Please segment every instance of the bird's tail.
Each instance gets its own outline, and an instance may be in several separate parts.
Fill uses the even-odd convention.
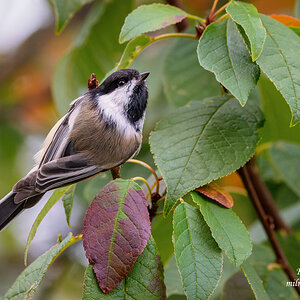
[[[10,193],[6,195],[3,199],[0,200],[0,231],[15,217],[24,209],[24,203],[15,204],[14,202],[14,198],[16,194],[17,193],[10,192]]]

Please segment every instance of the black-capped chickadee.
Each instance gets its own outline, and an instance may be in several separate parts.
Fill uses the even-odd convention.
[[[4,228],[11,220],[23,210],[36,204],[47,191],[75,183],[93,176],[98,173],[111,169],[122,164],[139,152],[142,140],[142,130],[144,122],[148,96],[145,80],[150,72],[140,73],[132,69],[124,69],[113,73],[98,87],[88,92],[71,103],[71,107],[66,115],[59,120],[49,133],[44,143],[43,149],[38,154],[37,165],[23,178],[15,184],[10,193],[0,200],[0,231]]]

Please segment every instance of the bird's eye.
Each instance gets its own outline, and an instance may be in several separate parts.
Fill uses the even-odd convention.
[[[118,85],[119,87],[124,86],[126,82],[124,81],[126,80],[120,80],[118,83]]]

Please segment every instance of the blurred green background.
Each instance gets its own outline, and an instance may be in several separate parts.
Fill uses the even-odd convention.
[[[0,1],[0,15],[1,19],[0,34],[0,198],[10,191],[11,187],[30,170],[34,162],[32,157],[39,149],[46,134],[60,117],[60,113],[66,111],[70,100],[87,90],[87,81],[91,72],[96,72],[99,80],[117,62],[124,47],[120,47],[108,58],[101,52],[105,46],[100,43],[96,52],[100,64],[94,67],[100,72],[93,71],[93,66],[81,65],[84,58],[81,50],[77,48],[84,25],[93,12],[93,3],[86,5],[71,21],[61,35],[55,35],[55,25],[54,14],[50,4],[45,0],[12,0],[8,2]],[[144,132],[144,145],[138,157],[154,166],[147,141],[150,132],[157,121],[174,109],[175,105],[170,102],[170,95],[166,96],[166,83],[172,82],[172,70],[165,70],[165,58],[180,45],[168,40],[149,46],[131,66],[141,71],[150,71],[151,75],[147,81],[150,95]],[[29,263],[56,243],[58,234],[66,235],[70,230],[75,234],[81,233],[84,213],[93,197],[104,184],[110,180],[110,174],[106,173],[86,182],[78,184],[71,219],[71,230],[66,224],[62,203],[58,202],[42,222],[31,245],[29,253]],[[34,299],[81,299],[83,274],[87,264],[81,244],[78,243],[65,252],[48,271]],[[0,297],[5,293],[24,267],[23,257],[26,240],[32,223],[46,200],[46,195],[40,203],[20,216],[0,234]],[[299,125],[288,130],[289,116],[287,105],[280,98],[279,105],[270,105],[270,119],[266,122],[264,141],[273,140],[283,139],[295,142],[300,132]],[[264,236],[247,197],[237,193],[235,199],[235,209],[248,227],[253,224],[252,237],[258,242],[263,240]],[[259,11],[266,14],[281,13],[293,14],[295,0],[250,1],[257,7]],[[285,184],[276,185],[277,204],[292,216],[288,208],[299,199]],[[252,96],[263,105],[282,97],[267,80],[262,77],[258,87],[262,93],[262,99],[257,98],[257,90]],[[187,11],[201,16],[205,16],[213,2],[208,0],[183,0],[184,7]],[[122,167],[122,176],[126,178],[134,176],[150,176],[147,172],[139,166],[128,164]],[[99,31],[95,31],[93,38],[98,38],[97,33],[109,42],[112,30],[111,24],[101,22]],[[238,177],[234,175],[228,178],[223,179],[223,183],[232,187],[233,191],[243,189]],[[271,188],[274,177],[262,156],[259,162],[261,169],[265,171],[264,178],[268,180]],[[153,227],[165,226],[165,235],[170,236],[170,220],[163,221],[157,218],[154,222]],[[124,10],[114,10],[112,22],[124,22]],[[81,78],[72,77],[74,70],[83,69]],[[296,229],[300,224],[295,216],[293,225]],[[181,83],[174,72],[174,82]],[[137,4],[154,2],[139,0]],[[86,81],[86,86],[77,84]],[[275,126],[281,123],[280,130]],[[287,203],[286,198],[292,199]]]

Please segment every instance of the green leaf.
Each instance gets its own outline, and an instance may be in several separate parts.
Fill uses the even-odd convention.
[[[78,10],[79,10],[86,4],[93,1],[94,0],[71,0],[73,1],[65,0],[50,0],[54,10],[56,21],[56,32],[57,34],[61,32],[70,20],[75,14]]]
[[[76,184],[73,185],[70,186],[70,187],[63,196],[62,200],[65,212],[66,218],[67,223],[70,228],[70,218],[73,205],[73,199],[76,186]]]
[[[182,281],[184,290],[189,299],[207,299],[212,293],[216,287],[221,276],[222,264],[222,253],[212,236],[209,228],[205,222],[199,210],[186,203],[181,203],[176,209],[174,213],[174,226],[173,241],[175,252],[175,256]]]
[[[258,84],[261,98],[262,108],[266,119],[264,127],[261,132],[262,138],[263,143],[276,141],[280,140],[284,140],[292,142],[300,142],[300,124],[292,127],[289,126],[290,122],[290,110],[288,105],[280,93],[276,88],[271,81],[264,76],[261,76]]]
[[[269,156],[273,166],[274,166],[281,176],[282,180],[300,197],[300,168],[299,170],[300,162],[300,145],[298,145],[286,142],[278,142],[271,145],[269,152]]]
[[[300,1],[298,0],[296,0],[295,15],[297,18],[300,18]]]
[[[124,46],[119,45],[118,40],[118,36],[124,19],[133,8],[133,0],[113,0],[108,2],[97,2],[88,15],[86,20],[77,38],[69,50],[58,63],[55,74],[53,86],[53,92],[59,112],[63,114],[68,110],[70,102],[87,91],[87,84],[90,77],[91,73],[95,73],[100,81],[105,77],[105,74],[113,68],[123,52]]]
[[[198,57],[201,66],[215,74],[217,80],[227,89],[240,101],[241,105],[245,105],[246,102],[251,91],[255,86],[260,74],[258,66],[253,62],[246,46],[236,26],[229,18],[220,22],[213,23],[208,26],[204,32],[201,38],[197,49]]]
[[[198,205],[203,216],[212,233],[213,237],[220,247],[225,253],[229,259],[234,265],[239,266],[251,253],[252,249],[252,245],[251,240],[249,234],[247,230],[242,222],[232,209],[228,209],[220,206],[208,200],[204,199],[196,192],[191,193],[194,202]]]
[[[153,4],[140,6],[132,12],[126,17],[125,22],[121,30],[119,38],[120,43],[123,43],[144,33],[157,30],[179,22],[186,18],[188,14],[182,10],[174,6],[155,3]]]
[[[172,241],[173,225],[172,223],[173,217],[170,213],[166,219],[163,215],[159,215],[155,217],[152,221],[151,227],[151,231],[154,238],[160,254],[161,260],[164,266],[168,263],[174,252]]]
[[[250,256],[249,261],[254,268],[261,279],[263,280],[266,291],[271,299],[278,299],[282,300],[289,299],[298,299],[295,289],[291,287],[287,287],[286,284],[289,280],[287,276],[284,272],[279,265],[274,264],[276,258],[273,249],[269,246],[265,244],[255,244],[253,250],[253,254]],[[290,247],[292,258],[296,253],[295,263],[299,262],[299,256],[297,261],[297,257],[300,249],[295,248],[295,244],[290,244],[288,243],[287,247]],[[286,253],[287,248],[283,248],[284,253]],[[289,262],[291,257],[291,256],[288,257]],[[289,240],[289,236],[285,237]],[[297,269],[298,266],[293,270]],[[280,235],[277,236],[280,237]]]
[[[184,291],[183,290],[180,276],[174,256],[173,255],[165,269],[165,280],[167,297],[178,294],[180,295],[184,295]]]
[[[300,232],[299,230],[285,236],[283,235],[278,235],[278,239],[281,246],[286,256],[289,263],[293,270],[297,271],[299,267],[300,255]]]
[[[196,100],[211,96],[218,95],[221,88],[214,78],[213,74],[212,74],[201,67],[198,62],[196,51],[198,41],[190,39],[178,38],[173,45],[169,52],[164,64],[163,76],[164,90],[169,101],[176,106],[183,106],[192,100]]]
[[[269,271],[268,273],[268,277],[266,285],[266,291],[271,299],[281,300],[285,300],[287,299],[291,300],[295,300],[299,299],[299,297],[293,286],[287,286],[287,282],[291,282],[290,281],[286,275],[283,270],[278,268],[279,269],[274,269]]]
[[[241,265],[241,269],[245,276],[257,300],[267,300],[270,298],[269,297],[265,290],[261,280],[255,270],[248,261],[246,261]]]
[[[234,22],[242,26],[249,40],[251,47],[252,60],[254,61],[258,59],[263,49],[264,44],[266,37],[266,31],[263,25],[257,10],[256,7],[251,4],[243,2],[237,1],[231,1],[229,5],[226,9],[227,13],[230,15]]]
[[[289,27],[292,31],[293,29],[293,32],[297,34],[299,37],[300,35],[300,28],[298,27]]]
[[[234,98],[228,97],[219,98],[212,98],[197,102],[193,102],[187,107],[179,108],[173,113],[159,122],[155,130],[151,134],[150,138],[151,150],[155,158],[155,162],[164,178],[168,188],[168,192],[164,209],[166,216],[175,204],[177,200],[188,192],[211,181],[229,174],[237,169],[247,162],[254,153],[257,143],[259,139],[257,129],[261,127],[263,123],[263,117],[257,106],[250,102],[243,109]]]
[[[116,69],[119,70],[124,68],[128,68],[134,60],[143,50],[145,48],[149,45],[154,41],[154,39],[150,37],[145,35],[142,35],[137,37],[128,43],[117,66]]]
[[[274,84],[283,96],[289,105],[292,115],[290,126],[296,125],[300,120],[300,52],[298,51],[300,48],[300,37],[287,27],[279,22],[265,15],[261,15],[262,22],[266,29],[267,35],[263,51],[257,61],[257,62],[261,69]]]
[[[55,190],[51,196],[38,215],[33,224],[29,233],[26,244],[24,255],[24,262],[26,266],[27,264],[27,256],[30,244],[34,237],[36,233],[38,227],[46,215],[58,200],[69,190],[71,186],[66,186],[68,187],[63,187]]]
[[[163,269],[159,259],[158,252],[153,238],[150,236],[147,246],[137,260],[129,274],[114,290],[106,294],[103,293],[99,287],[96,277],[93,270],[92,265],[89,265],[85,274],[84,283],[83,300],[113,299],[165,299],[165,287],[163,281]]]
[[[71,232],[67,237],[60,243],[54,246],[49,250],[45,253],[39,257],[22,272],[18,277],[6,294],[4,295],[3,300],[15,300],[32,299],[33,295],[37,289],[41,282],[46,272],[50,266],[58,256],[70,246],[81,239],[79,236],[73,237]]]

